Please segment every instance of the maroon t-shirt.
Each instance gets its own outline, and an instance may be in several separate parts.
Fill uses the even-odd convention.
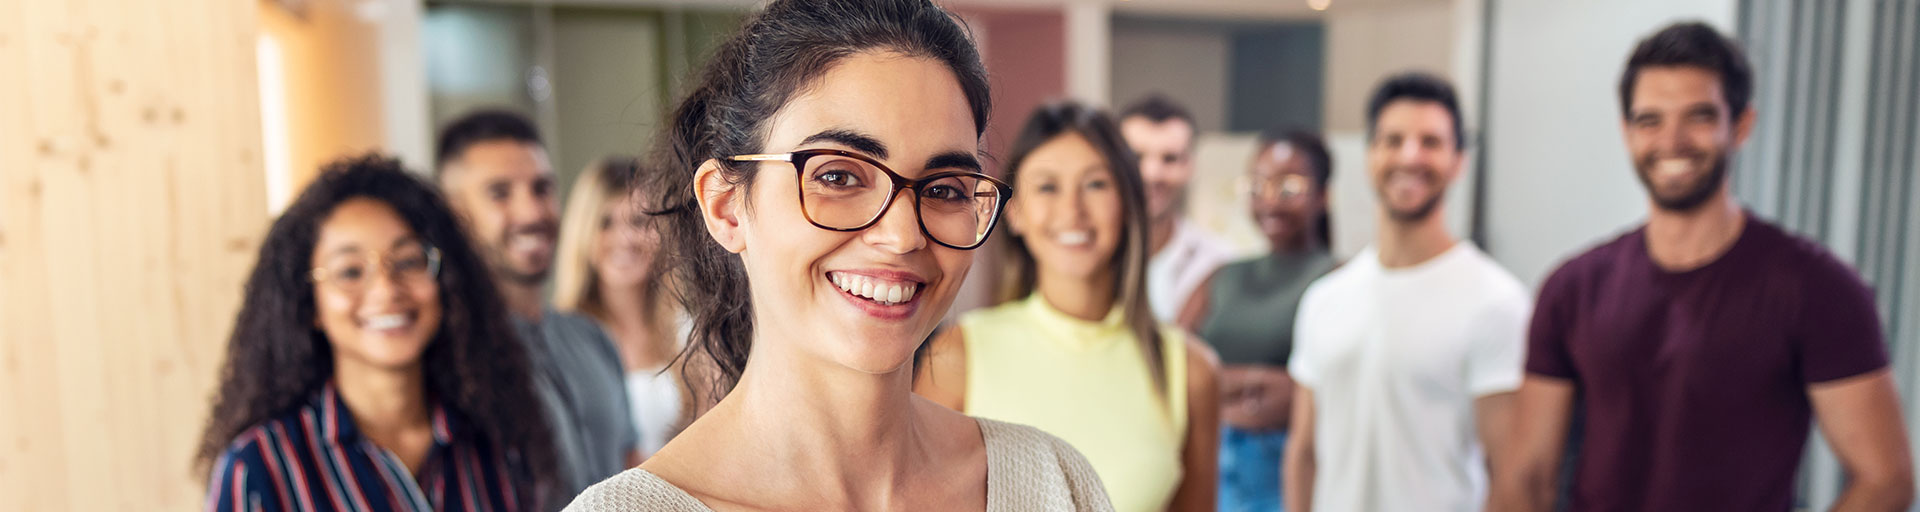
[[[1584,400],[1583,447],[1574,471],[1569,511],[1788,510],[1792,505],[1795,475],[1810,430],[1811,406],[1805,389],[1809,384],[1855,376],[1886,367],[1887,357],[1871,291],[1852,269],[1814,243],[1789,234],[1748,214],[1744,230],[1726,254],[1702,268],[1677,273],[1659,269],[1648,255],[1643,227],[1566,262],[1544,285],[1531,323],[1527,372],[1572,381]]]

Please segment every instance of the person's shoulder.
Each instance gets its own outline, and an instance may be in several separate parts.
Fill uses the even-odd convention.
[[[1462,242],[1464,251],[1470,255],[1468,259],[1474,268],[1477,279],[1475,289],[1482,290],[1495,300],[1508,300],[1517,299],[1523,301],[1529,300],[1526,286],[1509,270],[1490,255],[1468,242]]]
[[[1016,455],[1022,459],[1035,458],[1035,460],[993,461],[997,463],[1032,463],[1052,459],[1068,454],[1078,455],[1078,451],[1065,441],[1035,427],[981,417],[972,417],[978,424],[985,443],[993,456]]]
[[[547,331],[567,343],[584,343],[592,349],[613,357],[617,365],[618,351],[611,338],[597,321],[585,315],[554,310],[550,308],[544,314],[543,323]]]
[[[1775,276],[1798,276],[1800,288],[1842,286],[1868,288],[1867,284],[1856,268],[1844,261],[1819,242],[1792,232],[1755,216],[1749,216],[1747,229],[1753,230],[1752,235],[1760,248],[1765,251],[1766,267]]]
[[[1187,225],[1193,231],[1195,244],[1216,257],[1222,262],[1231,261],[1235,245],[1225,238],[1201,227],[1195,223]]]
[[[1376,273],[1371,271],[1370,267],[1377,266],[1377,257],[1372,249],[1366,249],[1345,262],[1334,266],[1310,282],[1302,298],[1303,304],[1311,298],[1363,286],[1367,275]]]
[[[1025,321],[1027,299],[1016,299],[989,306],[974,309],[960,314],[954,325],[959,328],[967,335],[974,335],[997,326],[1006,325]]]
[[[1214,272],[1217,278],[1223,278],[1229,276],[1241,275],[1253,269],[1264,256],[1262,255],[1257,255],[1235,259],[1231,259],[1218,266]]]
[[[280,412],[273,416],[238,433],[226,446],[218,460],[218,466],[230,466],[239,462],[256,467],[269,458],[277,459],[282,450],[292,447],[306,447],[309,443],[307,437],[309,432],[304,426],[301,414],[308,409],[303,404]],[[215,467],[215,473],[222,471],[223,467]]]
[[[1852,268],[1818,241],[1790,231],[1785,228],[1755,217],[1749,217],[1747,228],[1753,230],[1752,235],[1762,248],[1780,260],[1780,263],[1799,269],[1815,272],[1826,272],[1843,271],[1848,274],[1854,274]]]
[[[568,512],[609,512],[637,510],[676,512],[711,512],[709,508],[680,488],[644,469],[631,468],[586,488],[564,510]]]
[[[1542,285],[1542,292],[1546,293],[1591,282],[1619,267],[1623,259],[1635,257],[1644,258],[1644,224],[1639,224],[1630,229],[1604,241],[1590,245],[1574,255],[1563,260],[1548,274]]]
[[[288,432],[283,423],[276,429],[272,420],[251,427],[237,434],[224,449],[220,458],[222,465],[230,465],[235,462],[255,461],[263,459],[277,448],[279,435],[275,432]],[[291,432],[300,432],[297,428]]]
[[[1021,487],[1017,489],[1005,489],[998,496],[999,503],[990,503],[989,508],[1103,511],[1113,509],[1097,474],[1083,454],[1066,441],[1033,427],[976,417],[988,450],[989,485],[1000,482]]]
[[[596,335],[604,337],[604,333],[597,322],[589,317],[578,313],[558,311],[551,308],[545,311],[543,323],[558,328],[569,334],[585,334]]]

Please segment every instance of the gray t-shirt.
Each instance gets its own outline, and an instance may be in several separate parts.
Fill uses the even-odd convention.
[[[589,486],[626,470],[626,455],[638,446],[638,434],[633,424],[618,351],[599,325],[587,318],[561,313],[548,307],[537,324],[516,316],[512,319],[517,333],[530,348],[537,385],[554,438],[555,451],[561,470],[558,486],[548,498],[548,509],[557,509]]]

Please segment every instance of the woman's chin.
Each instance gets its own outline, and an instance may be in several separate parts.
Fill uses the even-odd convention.
[[[873,345],[857,347],[839,360],[841,365],[859,372],[872,375],[885,375],[905,369],[910,371],[913,356],[918,343],[907,344],[903,342],[884,347]]]

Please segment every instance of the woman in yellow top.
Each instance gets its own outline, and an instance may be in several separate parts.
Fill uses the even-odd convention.
[[[1148,255],[1143,180],[1110,115],[1069,101],[1040,107],[1027,122],[1012,148],[1007,177],[1015,189],[1004,226],[1013,242],[1000,245],[1008,273],[997,307],[970,312],[934,339],[916,381],[916,392],[967,414],[1034,426],[1064,439],[1088,457],[1118,511],[1178,510],[1211,512],[1215,506],[1218,442],[1217,361],[1211,350],[1183,330],[1155,323],[1146,303],[1145,266]]]

